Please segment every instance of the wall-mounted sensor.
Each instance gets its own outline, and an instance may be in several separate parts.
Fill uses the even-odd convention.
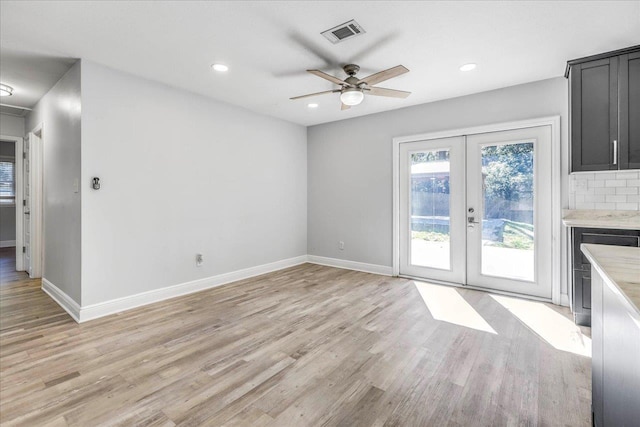
[[[92,178],[92,188],[95,190],[99,190],[100,188],[100,178],[96,177]]]

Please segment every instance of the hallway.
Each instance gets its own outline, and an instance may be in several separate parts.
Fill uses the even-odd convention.
[[[27,280],[29,278],[26,272],[20,271],[21,272],[15,270],[16,261],[15,252],[15,247],[7,247],[5,248],[0,248],[0,286],[4,286],[10,283],[21,280]]]

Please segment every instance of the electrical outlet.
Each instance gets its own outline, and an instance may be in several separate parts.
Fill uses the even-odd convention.
[[[196,266],[199,267],[203,265],[204,259],[202,254],[196,254]]]
[[[339,248],[340,250],[344,250],[344,247],[345,245],[343,241],[339,241]]]

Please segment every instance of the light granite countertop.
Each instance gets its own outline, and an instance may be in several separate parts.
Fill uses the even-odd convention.
[[[563,210],[563,216],[562,220],[564,225],[568,227],[600,228],[640,230],[640,211],[622,211],[600,210]]]
[[[592,244],[582,244],[581,249],[592,265],[612,290],[621,296],[630,305],[630,309],[635,311],[636,315],[640,315],[640,248]]]

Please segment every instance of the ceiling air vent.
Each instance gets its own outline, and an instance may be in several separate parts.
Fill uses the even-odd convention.
[[[330,41],[335,44],[345,40],[365,33],[365,31],[355,20],[351,20],[347,22],[325,31],[321,33],[322,35]]]

